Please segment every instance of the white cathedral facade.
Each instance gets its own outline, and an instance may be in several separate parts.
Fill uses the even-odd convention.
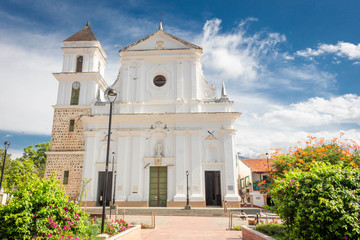
[[[237,180],[236,157],[234,146],[234,122],[240,117],[240,113],[232,111],[233,103],[227,98],[224,85],[220,98],[216,98],[216,88],[205,80],[200,62],[202,54],[202,48],[164,32],[161,23],[158,31],[120,50],[121,66],[116,80],[110,87],[103,81],[107,55],[88,24],[80,31],[63,41],[63,65],[62,72],[52,74],[59,81],[57,102],[54,106],[54,117],[50,151],[47,154],[46,176],[56,171],[71,198],[78,199],[83,179],[92,179],[87,186],[87,195],[81,200],[87,202],[87,206],[97,206],[101,204],[104,189],[107,136],[109,117],[109,105],[106,101],[104,95],[109,88],[116,89],[117,98],[113,105],[107,199],[107,204],[112,198],[114,189],[117,206],[149,207],[185,207],[187,192],[187,171],[190,203],[191,207],[203,207],[215,205],[221,205],[223,201],[227,201],[228,206],[239,207],[240,203]]]

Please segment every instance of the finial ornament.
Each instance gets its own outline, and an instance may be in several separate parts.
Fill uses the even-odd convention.
[[[229,101],[226,93],[226,90],[224,80],[222,83],[222,88],[220,101]]]
[[[90,27],[90,21],[87,21],[86,27]]]
[[[161,31],[163,31],[162,21],[160,21],[159,28],[158,30]]]

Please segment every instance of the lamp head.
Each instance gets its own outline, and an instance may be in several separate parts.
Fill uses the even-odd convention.
[[[112,89],[108,89],[106,93],[106,97],[109,102],[112,103],[116,100],[117,96],[117,94],[116,90]]]
[[[10,142],[9,141],[5,141],[4,144],[5,149],[8,149],[10,145]]]
[[[186,171],[186,175],[189,176],[189,171]]]

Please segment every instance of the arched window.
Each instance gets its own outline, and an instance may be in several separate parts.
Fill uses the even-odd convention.
[[[83,56],[79,56],[77,59],[76,68],[76,72],[82,72],[83,62]]]
[[[78,105],[79,101],[80,84],[79,82],[74,82],[72,85],[71,99],[70,104],[71,105]]]

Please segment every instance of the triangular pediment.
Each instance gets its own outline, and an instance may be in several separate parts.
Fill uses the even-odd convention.
[[[158,31],[132,44],[120,50],[119,52],[132,51],[139,51],[160,50],[167,50],[190,49],[200,49],[202,48],[198,46],[176,37],[161,30],[158,30]]]

